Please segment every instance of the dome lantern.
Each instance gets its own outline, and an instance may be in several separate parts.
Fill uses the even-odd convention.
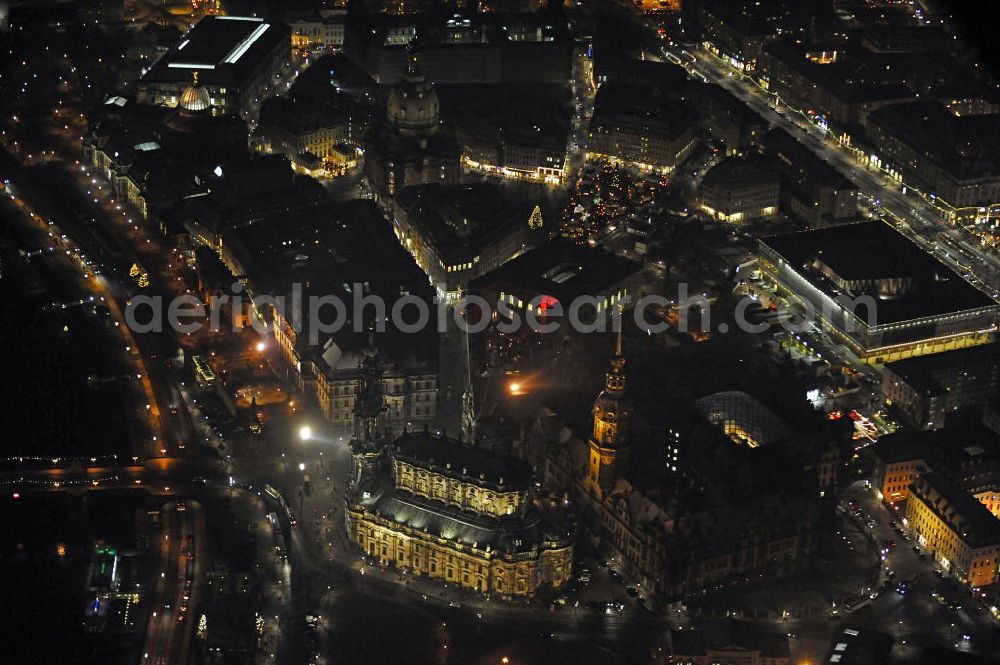
[[[439,100],[433,85],[427,80],[423,70],[420,54],[416,48],[411,48],[408,54],[407,71],[402,80],[392,89],[387,102],[387,118],[390,126],[404,134],[416,135],[434,132],[438,127],[440,120]]]

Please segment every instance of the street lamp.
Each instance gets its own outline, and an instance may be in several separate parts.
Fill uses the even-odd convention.
[[[302,441],[307,441],[311,438],[312,434],[311,428],[307,424],[299,429],[299,436]]]
[[[262,352],[266,349],[267,345],[264,341],[258,341],[256,345],[256,349],[258,352]]]

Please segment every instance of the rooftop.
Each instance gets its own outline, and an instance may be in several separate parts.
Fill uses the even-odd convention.
[[[949,473],[959,470],[962,466],[973,460],[1000,459],[1000,436],[982,424],[976,423],[971,425],[951,426],[935,430],[919,431],[900,431],[882,436],[871,448],[875,456],[886,463],[893,463],[921,459],[926,461],[936,469],[948,470]]]
[[[776,128],[766,133],[759,142],[765,153],[773,155],[786,171],[799,173],[806,181],[815,185],[821,185],[838,190],[857,190],[856,186],[839,171],[796,140],[784,129]]]
[[[706,173],[702,181],[702,187],[709,189],[715,188],[725,190],[731,190],[737,188],[751,188],[764,186],[778,181],[778,176],[767,158],[757,157],[742,158],[738,157],[730,157],[724,159]]]
[[[144,76],[142,80],[152,82],[169,82],[190,80],[193,72],[197,71],[201,82],[237,85],[257,67],[261,57],[282,43],[290,43],[290,30],[287,25],[253,17],[227,16],[211,16],[205,18],[184,34],[179,42],[168,50]]]
[[[648,86],[613,81],[609,81],[599,88],[594,104],[591,132],[602,126],[626,121],[631,124],[641,124],[656,128],[657,132],[675,140],[698,121],[697,112],[692,104],[682,99],[671,99],[667,102],[654,90]]]
[[[568,95],[564,88],[538,84],[471,84],[445,84],[436,87],[445,120],[451,124],[489,136],[495,135],[508,141],[547,146],[564,152],[569,124]]]
[[[347,114],[338,109],[331,109],[315,103],[294,100],[289,97],[274,96],[261,103],[259,123],[261,127],[272,126],[296,135],[315,131],[321,129],[340,127],[346,125],[348,121]]]
[[[549,296],[567,304],[580,295],[593,295],[607,291],[641,270],[641,264],[598,248],[583,246],[567,241],[557,240],[537,247],[519,256],[481,279],[481,283],[507,284],[530,293]]]
[[[310,66],[298,75],[290,90],[291,96],[298,98],[303,96],[303,90],[312,87],[314,92],[318,90],[331,89],[335,92],[342,90],[354,92],[361,92],[369,90],[374,87],[375,83],[367,73],[359,66],[342,53],[331,54],[327,53],[314,60]]]
[[[931,160],[955,179],[972,178],[1000,174],[1000,149],[994,141],[982,140],[983,136],[995,136],[1000,130],[1000,114],[956,116],[940,103],[934,102],[889,104],[870,113],[867,122],[880,128]]]
[[[928,472],[916,479],[910,486],[911,494],[918,497],[973,548],[1000,544],[1000,519],[993,515],[988,508],[969,493],[959,484],[937,472]]]
[[[513,491],[526,489],[531,479],[531,468],[525,461],[501,456],[485,450],[464,445],[456,440],[424,432],[408,432],[399,437],[395,443],[394,457],[414,462],[422,466],[432,467],[442,474],[468,478],[475,484],[482,481]]]
[[[900,82],[906,79],[906,60],[873,52],[866,49],[841,43],[827,44],[807,44],[798,39],[787,39],[770,44],[765,49],[772,59],[782,62],[816,85],[821,86],[844,103],[909,99],[914,94]],[[817,59],[810,55],[824,52],[837,54],[835,59]]]
[[[765,406],[743,391],[725,391],[702,397],[694,402],[694,408],[711,423],[719,428],[736,443],[748,443],[752,448],[788,438],[792,433],[787,424]]]
[[[936,395],[945,394],[947,390],[934,375],[941,373],[964,370],[974,373],[983,370],[990,372],[994,371],[1000,358],[996,344],[985,344],[967,348],[954,350],[887,363],[885,368],[925,395]]]
[[[426,185],[404,188],[397,197],[401,206],[407,210],[410,222],[424,228],[432,239],[435,247],[446,264],[473,260],[488,245],[508,233],[518,224],[526,225],[537,201],[521,197],[507,195],[503,189],[486,183],[460,185]]]
[[[377,293],[392,301],[408,292],[431,299],[426,278],[412,258],[400,245],[372,201],[358,200],[319,204],[295,210],[275,212],[245,226],[227,231],[223,242],[246,263],[248,273],[259,292],[284,293],[294,281],[301,283],[306,291],[316,295],[334,295],[350,299],[354,283],[367,282],[366,293]]]
[[[871,221],[761,238],[760,243],[777,253],[800,275],[831,298],[843,292],[813,266],[820,262],[841,279],[853,282],[867,283],[877,280],[910,280],[913,288],[892,299],[883,298],[869,284],[850,296],[870,295],[878,301],[877,324],[882,325],[997,306],[992,299],[965,281],[956,273],[884,222]]]
[[[557,534],[545,524],[539,511],[530,508],[525,515],[514,515],[497,518],[460,510],[454,506],[416,496],[395,488],[385,479],[360,486],[358,493],[357,505],[388,520],[481,550],[516,552],[528,551],[547,541],[568,539],[568,534]]]
[[[731,651],[756,651],[764,658],[789,658],[788,639],[783,635],[772,632],[750,622],[733,619],[721,619],[707,622],[696,629],[671,630],[670,634],[671,654],[676,657],[705,656],[708,652]]]
[[[438,337],[431,326],[416,333],[405,333],[388,327],[384,333],[376,333],[373,340],[384,368],[386,377],[401,374],[435,373],[438,354]],[[329,338],[324,344],[322,352],[317,360],[319,369],[332,378],[352,377],[356,375],[369,345],[368,331],[358,332],[342,330]]]
[[[825,664],[836,665],[887,665],[895,640],[891,635],[866,629],[850,627],[844,627],[832,639],[830,649],[827,655],[821,662]]]

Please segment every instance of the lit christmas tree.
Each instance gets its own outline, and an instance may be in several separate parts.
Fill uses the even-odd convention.
[[[533,210],[529,218],[528,222],[529,228],[533,230],[542,228],[543,224],[543,220],[541,211],[540,206],[536,205]]]

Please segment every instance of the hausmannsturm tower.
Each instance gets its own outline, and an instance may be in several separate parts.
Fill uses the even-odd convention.
[[[622,353],[622,338],[619,330],[617,337],[615,353],[610,362],[610,369],[607,373],[605,387],[595,401],[593,409],[593,428],[589,443],[587,490],[599,500],[612,491],[617,480],[624,474],[630,456],[629,429],[633,406],[625,394],[626,386],[625,359]]]

